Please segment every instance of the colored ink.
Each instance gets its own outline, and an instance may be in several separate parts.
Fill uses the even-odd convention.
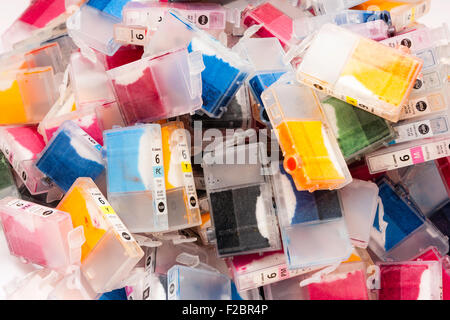
[[[67,192],[78,177],[89,177],[95,180],[103,173],[104,167],[101,155],[101,145],[94,140],[76,124],[69,120],[61,125],[40,155],[36,165],[38,169],[48,176],[63,190]]]
[[[86,241],[82,247],[81,258],[81,269],[86,279],[94,290],[99,293],[109,291],[115,288],[118,283],[126,278],[131,270],[144,255],[143,251],[94,183],[90,178],[78,178],[56,208],[70,213],[74,227],[82,226],[84,230]]]

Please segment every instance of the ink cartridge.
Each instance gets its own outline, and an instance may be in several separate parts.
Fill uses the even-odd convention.
[[[182,122],[169,122],[161,126],[164,167],[164,173],[168,210],[169,230],[175,230],[188,228],[197,226],[201,224],[201,219],[198,199],[193,176],[190,153],[190,144],[188,138],[188,134],[185,130]]]
[[[396,136],[391,126],[386,120],[379,117],[364,110],[357,108],[346,102],[330,96],[325,96],[320,102],[326,118],[336,138],[343,155],[347,162],[354,160],[371,151],[375,150],[391,141]]]
[[[51,202],[58,199],[62,196],[60,189],[44,174],[35,166],[38,156],[45,146],[42,136],[37,132],[36,126],[18,126],[10,127],[9,126],[0,128],[0,148],[18,176],[29,191],[31,195],[47,194],[47,201]]]
[[[11,70],[0,72],[0,82],[2,85],[0,92],[0,124],[6,125],[11,124],[32,124],[37,123],[42,120],[45,115],[50,109],[59,96],[56,88],[52,66],[28,69],[16,70]]]
[[[279,80],[263,92],[262,99],[269,118],[273,127],[284,156],[283,167],[293,177],[297,190],[307,190],[311,192],[315,190],[338,189],[351,182],[351,177],[344,159],[334,136],[321,110],[317,98],[312,90],[299,84],[290,75]]]
[[[104,166],[101,154],[102,146],[91,137],[74,122],[66,120],[55,133],[44,149],[40,154],[36,163],[37,168],[53,180],[63,191],[67,192],[78,177],[89,177],[95,180],[104,172]]]
[[[379,188],[379,196],[381,200],[374,220],[369,247],[381,260],[386,261],[390,259],[394,261],[405,261],[418,255],[424,249],[430,246],[435,246],[441,254],[445,254],[448,250],[448,238],[441,233],[430,221],[421,214],[404,198],[400,196],[388,178],[384,177],[377,183]]]
[[[242,19],[244,25],[248,27],[255,25],[261,25],[261,28],[255,33],[260,37],[274,37],[278,39],[283,47],[284,48],[289,48],[293,43],[292,35],[293,31],[293,20],[304,16],[304,13],[300,10],[291,5],[285,1],[271,0],[273,1],[267,1],[253,8],[246,10]]]
[[[297,190],[293,179],[280,164],[280,171],[273,176],[274,181],[275,199],[285,254],[288,268],[295,269],[336,263],[345,260],[351,255],[352,247],[343,215],[342,200],[338,190],[309,192]]]
[[[81,269],[86,279],[94,291],[99,293],[114,290],[121,281],[125,279],[144,254],[130,232],[94,183],[91,178],[78,178],[58,205],[58,209],[70,213],[73,225],[84,229],[86,241],[82,246],[81,259]]]
[[[104,139],[106,151],[107,182],[108,198],[112,205],[131,232],[161,232],[169,230],[168,209],[165,184],[163,150],[160,124],[146,124],[122,128],[111,129],[104,132]]]
[[[413,56],[385,46],[372,40],[364,38],[344,28],[330,24],[325,24],[313,38],[297,70],[297,80],[315,89],[326,93],[393,122],[398,122],[403,106],[406,102],[411,91],[422,68],[423,61]]]
[[[189,54],[186,49],[180,49],[159,56],[147,57],[107,71],[108,76],[114,89],[120,109],[127,124],[131,125],[139,122],[159,120],[194,112],[202,106],[201,92],[201,78],[200,73],[202,69],[201,59],[195,53]]]
[[[266,174],[268,163],[267,157],[264,153],[264,146],[260,143],[252,143],[247,145],[230,146],[223,148],[218,147],[213,153],[205,153],[202,166],[204,171],[205,179],[218,255],[220,257],[258,252],[275,251],[281,249],[278,226],[272,202],[271,178]],[[229,175],[230,170],[236,173],[232,176]]]
[[[180,47],[187,47],[189,52],[200,52],[204,66],[201,73],[201,94],[203,102],[202,109],[197,112],[203,112],[209,116],[215,118],[220,118],[226,110],[226,108],[249,74],[250,66],[248,62],[230,49],[224,46],[217,40],[205,31],[198,28],[188,20],[183,17],[181,13],[171,9],[164,18],[163,22],[154,35],[146,48],[146,55],[159,55]]]
[[[178,265],[174,265],[168,272],[168,300],[231,300],[231,283],[229,278],[221,273],[212,271]]]
[[[0,216],[5,236],[11,254],[24,259],[29,262],[51,269],[62,270],[72,264],[76,264],[80,262],[81,254],[81,247],[84,241],[83,228],[72,226],[72,220],[69,213],[65,212],[15,198],[9,197],[0,200]]]
[[[372,288],[376,290],[378,300],[442,300],[442,267],[440,261],[406,261],[404,262],[391,262],[377,263],[374,277],[375,284]]]
[[[120,23],[120,19],[110,14],[100,10],[88,4],[85,4],[71,16],[66,20],[68,32],[73,41],[79,45],[82,43],[106,55],[112,56],[118,49],[121,45],[114,41],[114,25]]]

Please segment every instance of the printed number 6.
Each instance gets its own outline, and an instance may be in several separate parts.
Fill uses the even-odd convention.
[[[410,157],[409,155],[404,155],[403,157],[399,157],[400,160],[403,161],[407,161],[411,158]]]
[[[275,273],[271,273],[271,274],[266,276],[270,279],[271,279],[275,277],[276,277],[277,274]]]
[[[182,150],[182,154],[184,160],[185,159],[187,158],[186,151],[187,150]]]
[[[160,162],[159,154],[158,153],[155,157],[155,160],[156,164],[159,164]]]
[[[136,38],[139,40],[143,40],[144,39],[144,35],[142,34],[136,34]]]

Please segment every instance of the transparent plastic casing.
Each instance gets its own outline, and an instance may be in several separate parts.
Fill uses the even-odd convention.
[[[442,300],[442,267],[440,261],[407,261],[401,262],[376,263],[379,270],[379,283],[380,287],[376,291],[378,300]],[[424,272],[428,272],[427,276]]]
[[[310,191],[340,188],[351,182],[352,178],[336,140],[324,116],[317,98],[311,89],[303,86],[294,80],[281,78],[262,93],[261,97],[284,156],[283,167],[293,177],[297,190],[306,190]]]
[[[46,117],[39,125],[38,129],[41,133],[45,142],[49,141],[57,130],[65,121],[70,120],[77,124],[82,129],[103,146],[103,131],[111,128],[114,126],[125,126],[124,122],[118,106],[116,102],[97,105],[93,104],[80,108],[75,109],[77,110],[50,117]]]
[[[75,95],[76,103],[79,108],[93,103],[97,104],[102,103],[109,103],[115,101],[114,91],[110,83],[109,83],[105,68],[105,67],[99,58],[95,63],[94,63],[85,57],[79,52],[74,52],[70,58],[70,82]]]
[[[305,286],[299,286],[300,282],[311,277],[316,272],[312,272],[265,286],[264,289],[266,299],[271,300],[369,300],[369,294],[366,285],[366,263],[362,262],[350,262],[341,264],[335,271],[324,275],[317,281],[312,282]]]
[[[390,32],[391,31],[389,25],[383,20],[373,20],[375,21],[369,21],[364,23],[348,24],[341,26],[345,28],[366,38],[368,38],[376,41],[380,41],[389,38]]]
[[[278,39],[283,47],[287,48],[291,45],[293,26],[293,19],[304,16],[303,12],[292,6],[285,1],[268,1],[261,4],[244,12],[242,19],[243,24],[248,27],[255,25],[261,25],[261,27],[255,34],[261,37],[274,37]]]
[[[192,170],[191,159],[189,151],[190,147],[190,139],[188,139],[188,134],[185,130],[182,122],[169,122],[161,126],[165,179],[166,194],[168,203],[169,225],[169,230],[176,230],[194,227],[201,224],[201,220],[199,204]]]
[[[78,178],[56,208],[70,213],[74,227],[82,226],[85,231],[86,241],[82,248],[81,265],[81,270],[94,291],[98,293],[112,291],[123,280],[127,277],[129,273],[145,254],[113,209],[106,200],[91,178]]]
[[[200,73],[202,69],[201,57],[195,53],[189,54],[186,49],[180,49],[163,55],[143,58],[139,60],[107,71],[108,76],[114,89],[123,117],[129,125],[139,122],[146,122],[159,120],[194,112],[202,106],[201,91],[201,77]]]
[[[391,1],[369,0],[355,6],[351,9],[362,10],[387,10],[390,12],[392,23],[395,28],[397,32],[402,30],[413,25],[417,19],[423,16],[429,12],[431,3],[431,0],[424,0],[402,1]]]
[[[443,207],[450,201],[445,180],[442,179],[441,174],[438,167],[434,161],[430,161],[401,169],[386,172],[388,177],[395,183],[398,183],[397,188],[401,187],[408,199],[412,201],[422,214],[429,217],[436,211]]]
[[[202,166],[204,171],[207,192],[210,204],[210,209],[216,242],[218,256],[221,257],[259,252],[274,251],[281,249],[280,236],[274,208],[272,202],[272,192],[270,176],[265,172],[268,168],[268,161],[263,143],[252,143],[250,144],[216,149],[213,156],[210,152],[204,155]],[[235,173],[230,177],[230,170]]]
[[[370,234],[378,204],[378,186],[373,182],[354,179],[350,184],[339,190],[343,207],[343,211],[350,238],[354,246],[366,249],[370,238]]]
[[[372,40],[364,38],[344,28],[331,24],[326,24],[318,32],[312,40],[297,70],[297,80],[315,89],[326,93],[393,122],[398,122],[402,110],[422,68],[423,61],[416,57],[385,46]],[[333,53],[332,60],[329,56]]]
[[[247,85],[244,84],[237,92],[228,105],[226,110],[220,118],[212,118],[206,115],[201,115],[195,114],[186,118],[191,129],[195,128],[195,121],[197,125],[201,124],[203,130],[214,128],[223,129],[240,128],[244,130],[248,129],[250,127],[252,119],[251,113],[252,114],[249,95],[250,93]]]
[[[352,247],[343,215],[342,201],[338,191],[316,191],[312,193],[305,191],[296,190],[293,180],[281,167],[279,172],[273,176],[274,181],[275,199],[277,205],[278,217],[288,269],[295,269],[330,264],[345,260],[351,255]]]
[[[5,71],[0,73],[0,81],[1,85],[0,96],[0,107],[2,110],[0,117],[0,124],[28,124],[37,123],[42,120],[57,99],[58,95],[52,67],[39,67],[37,68]]]
[[[43,28],[54,23],[54,21],[65,13],[64,0],[34,0],[21,15],[8,29],[2,36],[2,40],[3,44],[7,50],[12,48],[14,44],[32,36],[35,31]]]
[[[120,23],[121,19],[88,5],[84,5],[67,20],[67,26],[69,35],[73,38],[75,42],[78,40],[83,42],[86,45],[106,55],[111,56],[118,50],[121,45],[114,41],[114,24]]]
[[[65,275],[63,279],[62,279],[53,286],[53,290],[49,294],[47,300],[97,300],[101,294],[94,291],[93,290],[83,274],[80,270],[80,266],[72,266],[73,270],[71,273]]]
[[[293,25],[293,31],[295,38],[302,39],[313,33],[319,29],[324,25],[328,23],[332,23],[343,27],[355,30],[359,30],[358,34],[362,36],[369,35],[377,35],[376,38],[386,39],[388,36],[389,25],[391,25],[391,19],[388,11],[381,11],[347,10],[342,12],[330,14],[311,17],[306,17],[294,20]],[[370,26],[366,25],[369,21]],[[368,38],[373,38],[369,36]]]
[[[424,217],[403,197],[399,196],[394,188],[391,181],[387,178],[383,178],[378,182],[379,194],[382,204],[377,211],[371,233],[371,238],[369,243],[369,247],[382,261],[406,261],[416,256],[430,246],[434,246],[442,254],[447,253],[449,247],[448,238],[441,233],[428,219]]]
[[[60,78],[55,82],[59,84],[59,81],[62,80],[62,75],[67,67],[64,64],[61,50],[58,42],[54,42],[49,44],[44,45],[25,53],[25,58],[28,68],[32,68],[41,67],[51,66],[56,77],[57,74],[61,74]]]
[[[231,283],[229,278],[218,272],[187,267],[179,265],[174,265],[168,272],[168,300],[231,300]]]
[[[74,122],[66,120],[54,134],[44,149],[39,155],[36,164],[37,168],[53,180],[63,191],[67,192],[78,177],[89,177],[95,180],[104,172],[104,166],[101,154],[102,146],[91,137]]]
[[[152,2],[148,1],[146,2],[128,2],[123,9],[123,22],[127,25],[147,26],[151,30],[157,30],[164,17],[165,13],[170,9],[176,9],[199,28],[209,30],[224,30],[226,23],[226,11],[221,5],[214,3],[170,3]]]
[[[161,232],[169,230],[169,226],[167,210],[160,212],[156,202],[163,201],[166,196],[166,190],[164,180],[161,128],[159,124],[146,124],[122,128],[111,129],[104,132],[104,139],[106,151],[107,181],[108,199],[131,232]],[[159,149],[162,155],[158,156],[160,163],[151,164],[154,157],[153,149]],[[161,172],[153,171],[157,169]]]
[[[270,122],[264,110],[264,106],[260,96],[264,90],[275,82],[286,72],[293,72],[293,67],[289,64],[285,64],[283,60],[285,53],[277,38],[245,38],[238,42],[232,49],[240,54],[239,55],[249,61],[252,66],[252,70],[246,82],[251,92],[260,105],[260,118],[266,123],[270,125]]]
[[[433,247],[429,247],[425,252],[413,259],[413,261],[437,261],[441,262],[442,268],[442,300],[450,300],[450,259],[449,255],[443,256]]]
[[[80,262],[81,254],[81,246],[84,241],[84,236],[82,228],[73,227],[71,218],[69,214],[65,212],[15,198],[9,197],[0,200],[0,216],[5,236],[11,254],[24,259],[29,262],[51,269],[62,269],[72,264],[76,264]]]
[[[203,104],[201,112],[202,112],[213,118],[220,118],[226,110],[227,106],[235,95],[237,91],[242,85],[247,77],[250,70],[249,63],[205,31],[200,29],[183,17],[181,13],[171,9],[165,16],[163,22],[154,35],[146,48],[146,55],[155,55],[164,53],[174,50],[172,48],[187,47],[189,52],[199,52],[198,59],[202,58],[204,66],[201,76],[202,83],[201,88]]]
[[[16,185],[14,179],[13,174],[11,170],[7,160],[4,155],[0,151],[0,200],[8,196],[15,197],[19,197],[19,193]]]
[[[323,15],[342,11],[365,2],[367,0],[314,0],[307,2],[299,4],[306,10],[313,9],[316,15]],[[308,2],[310,7],[306,6],[305,3],[308,4]]]
[[[1,127],[0,132],[1,136],[0,141],[0,148],[17,174],[28,190],[33,195],[48,193],[48,198],[49,202],[54,201],[51,198],[53,193],[60,193],[59,189],[53,182],[49,180],[47,176],[37,169],[35,165],[38,155],[44,149],[45,145],[44,141],[37,131],[35,126],[17,126],[13,127]]]
[[[330,96],[325,96],[320,102],[326,118],[336,138],[345,160],[349,163],[374,150],[378,149],[389,142],[395,137],[395,133],[389,122],[375,115],[355,107],[346,102]]]

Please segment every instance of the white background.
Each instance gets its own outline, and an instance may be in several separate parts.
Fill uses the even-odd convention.
[[[0,299],[4,299],[5,295],[2,288],[5,284],[17,277],[21,278],[29,272],[34,270],[32,266],[21,263],[18,259],[9,255],[9,251],[5,240],[1,230],[0,231]],[[14,21],[28,5],[31,0],[0,0],[0,34],[3,34],[4,32]],[[430,12],[424,17],[418,20],[430,27],[435,27],[439,26],[444,22],[450,25],[450,0],[432,0]],[[0,45],[0,52],[4,50]]]

